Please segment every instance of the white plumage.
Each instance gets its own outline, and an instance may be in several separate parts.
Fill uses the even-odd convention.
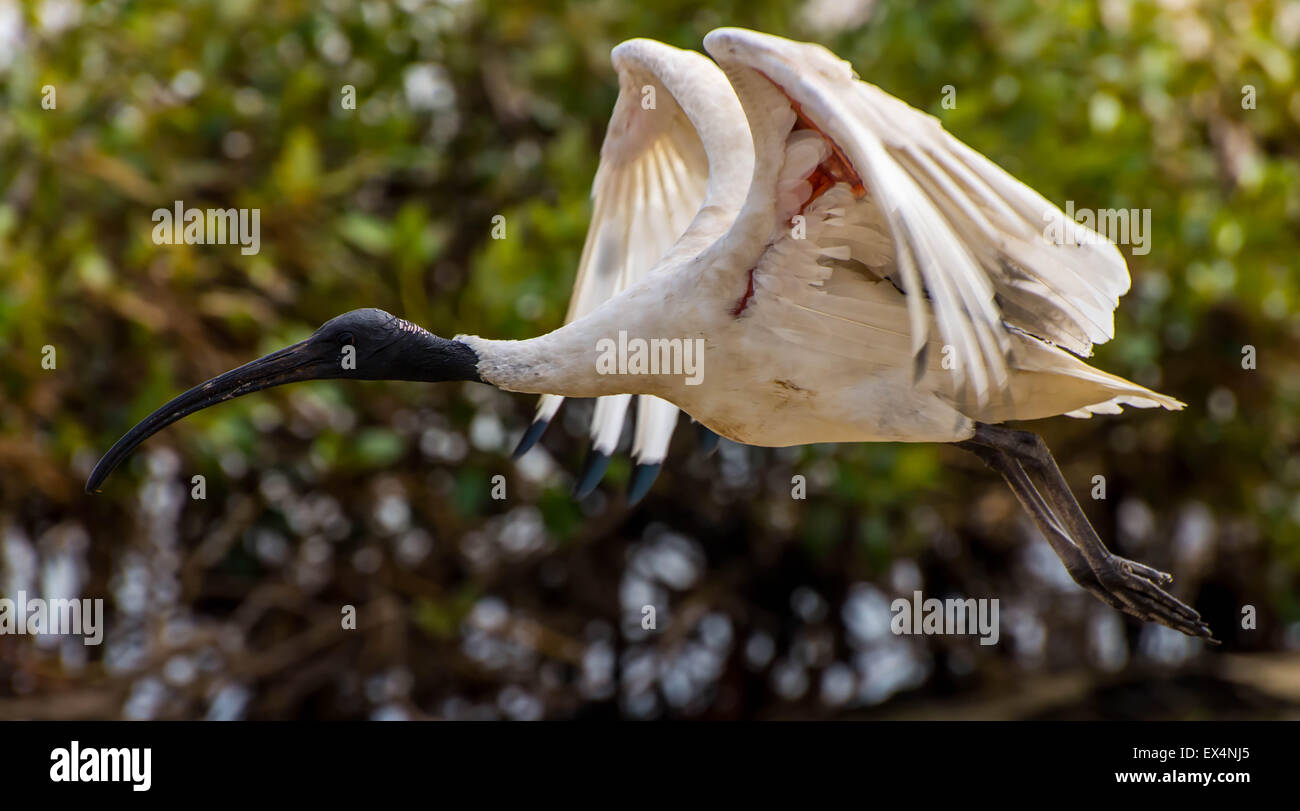
[[[526,450],[566,396],[600,396],[592,426],[593,449],[606,459],[617,443],[631,395],[640,395],[634,452],[643,465],[662,461],[679,407],[709,428],[738,442],[774,446],[829,441],[960,441],[971,437],[975,423],[1117,412],[1121,406],[1180,408],[1180,402],[1086,365],[1080,358],[1113,336],[1113,312],[1130,279],[1122,256],[1113,244],[1066,217],[1057,207],[946,132],[937,120],[857,78],[849,65],[823,48],[739,29],[719,29],[704,40],[715,60],[647,40],[631,40],[613,51],[621,88],[593,188],[594,211],[565,328],[527,342],[502,342],[463,337],[479,354],[485,379],[505,389],[545,393]],[[622,330],[631,336],[704,339],[706,366],[701,386],[687,386],[680,375],[595,375],[597,344]]]
[[[592,190],[593,216],[581,257],[566,322],[584,318],[599,305],[641,281],[681,242],[677,255],[715,240],[733,220],[743,200],[753,161],[747,126],[733,90],[711,61],[697,53],[677,49],[652,40],[638,39],[623,43],[612,51],[612,63],[618,72],[620,91],[601,151],[601,159]],[[644,464],[657,464],[664,458],[677,419],[676,405],[644,393],[639,397],[633,454]],[[631,398],[626,395],[607,395],[597,401],[590,433],[594,452],[606,461],[617,445]],[[558,410],[564,397],[545,393],[539,404],[533,441]]]

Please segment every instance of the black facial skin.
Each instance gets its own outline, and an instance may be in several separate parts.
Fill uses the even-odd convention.
[[[86,493],[98,492],[105,479],[138,444],[172,423],[203,408],[270,387],[306,380],[340,378],[367,380],[439,381],[466,380],[481,382],[477,369],[478,357],[469,346],[434,335],[382,310],[370,308],[348,312],[325,323],[309,338],[212,379],[180,395],[144,419],[120,439],[97,464],[86,482]],[[350,357],[349,368],[344,368],[345,357]],[[345,347],[352,347],[353,354],[348,354]]]

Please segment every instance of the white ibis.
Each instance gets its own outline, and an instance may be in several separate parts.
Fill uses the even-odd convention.
[[[1077,583],[1116,609],[1209,640],[1212,635],[1197,613],[1165,591],[1170,575],[1111,554],[1096,535],[1039,436],[997,425],[1006,421],[1120,412],[1120,405],[1181,409],[1181,402],[1085,364],[1093,345],[1113,337],[1113,311],[1131,283],[1120,251],[944,130],[938,121],[858,78],[849,65],[822,47],[727,27],[708,34],[703,45],[715,59],[639,38],[612,51],[621,86],[593,186],[594,210],[565,326],[529,341],[499,341],[464,335],[448,340],[375,308],[352,311],[326,322],[309,339],[219,376],[177,397],[131,430],[100,460],[86,484],[94,492],[127,453],[151,434],[196,410],[273,385],[318,378],[427,381],[470,380],[544,397],[519,452],[534,443],[565,397],[596,397],[593,455],[578,489],[593,487],[617,441],[631,395],[639,395],[633,499],[647,490],[667,449],[678,408],[721,436],[760,447],[829,442],[943,442],[972,451],[1003,476]],[[692,374],[681,366],[697,347]]]

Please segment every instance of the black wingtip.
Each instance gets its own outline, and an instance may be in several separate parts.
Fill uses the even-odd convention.
[[[928,357],[930,345],[927,341],[915,355],[913,359],[913,385],[919,384],[925,374],[928,364]]]
[[[610,455],[601,452],[593,448],[589,454],[574,489],[575,498],[582,499],[589,495],[596,487],[605,474],[611,459]]]
[[[629,507],[637,504],[650,490],[662,467],[662,463],[647,464],[639,463],[636,467],[629,485],[627,503]]]
[[[512,454],[512,459],[518,459],[535,445],[545,431],[549,424],[549,420],[545,419],[536,419],[525,432]]]
[[[702,424],[697,423],[697,448],[698,452],[706,456],[711,455],[718,450],[720,442],[720,436]]]

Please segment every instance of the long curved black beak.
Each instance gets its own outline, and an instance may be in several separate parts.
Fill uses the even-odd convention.
[[[335,376],[337,364],[330,363],[309,339],[265,356],[212,379],[178,396],[151,414],[119,439],[99,461],[84,486],[87,493],[97,493],[104,481],[130,452],[149,437],[183,417],[210,406],[263,389],[288,383]]]

